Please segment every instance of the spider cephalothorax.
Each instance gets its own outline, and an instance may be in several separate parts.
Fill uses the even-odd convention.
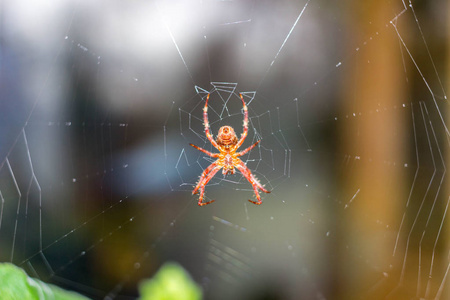
[[[251,172],[245,164],[239,157],[247,153],[255,147],[260,141],[258,141],[243,151],[236,152],[239,147],[243,144],[248,132],[248,110],[244,100],[241,94],[239,95],[242,101],[244,114],[243,131],[239,140],[236,135],[234,129],[230,126],[222,126],[219,130],[216,140],[214,140],[212,135],[209,130],[209,125],[207,112],[208,108],[208,102],[210,95],[208,93],[203,111],[205,131],[206,136],[213,146],[221,152],[219,153],[213,153],[192,144],[190,145],[213,158],[218,159],[205,169],[201,175],[199,180],[195,188],[192,193],[196,194],[200,188],[200,195],[198,205],[202,206],[214,202],[215,200],[208,201],[203,203],[204,193],[205,187],[208,183],[221,168],[224,175],[235,173],[235,168],[239,170],[243,175],[252,185],[257,201],[249,201],[258,205],[262,203],[258,190],[259,189],[266,193],[270,193],[270,191],[266,190],[258,180]]]

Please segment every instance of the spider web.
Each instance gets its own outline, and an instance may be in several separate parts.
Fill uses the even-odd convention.
[[[165,261],[179,261],[203,288],[205,299],[357,299],[448,299],[449,290],[448,205],[450,201],[447,172],[449,139],[445,68],[448,44],[446,2],[425,3],[398,1],[356,4],[308,0],[263,2],[255,1],[100,2],[66,1],[44,4],[1,2],[2,22],[1,106],[0,147],[0,262],[11,262],[25,269],[30,275],[96,299],[135,299],[140,280],[153,276]],[[208,92],[211,133],[215,136],[220,126],[231,125],[239,136],[242,131],[243,113],[239,93],[243,95],[249,111],[249,133],[242,150],[261,139],[261,143],[241,159],[272,193],[263,195],[263,204],[257,207],[246,200],[254,196],[250,183],[240,174],[222,176],[219,172],[206,187],[206,200],[218,200],[201,208],[196,205],[199,195],[190,195],[199,175],[213,161],[188,143],[216,152],[205,137],[202,110]]]
[[[249,109],[249,135],[241,150],[253,144],[259,140],[268,142],[263,142],[243,157],[242,159],[257,177],[271,190],[290,177],[291,151],[280,126],[280,108],[277,108],[277,115],[273,119],[270,111],[262,112],[261,107],[257,107],[254,101],[256,94],[253,90],[253,92],[240,92]],[[239,96],[236,92],[237,83],[211,82],[212,89],[208,91],[197,86],[195,88],[197,95],[184,103],[179,109],[179,132],[185,141],[185,145],[191,142],[211,152],[217,152],[208,141],[204,133],[203,116],[203,109],[206,96],[210,93],[211,97],[209,108],[209,121],[212,132],[217,132],[219,127],[232,124],[234,128],[242,127],[243,113]],[[169,161],[167,153],[167,147],[174,151],[176,146],[167,141],[169,136],[172,141],[178,130],[171,134],[165,125],[166,156],[165,167],[167,180],[172,190],[188,190],[192,191],[195,186],[199,176],[209,164],[213,163],[214,159],[198,153],[196,149],[183,147],[179,151],[178,159],[174,161],[175,155],[169,155],[173,158]],[[251,186],[241,173],[234,176],[216,176],[207,186],[223,185],[236,190],[253,192]],[[264,144],[272,145],[274,148],[265,147]],[[189,157],[194,157],[195,161],[189,161]],[[178,176],[173,173],[175,169]]]

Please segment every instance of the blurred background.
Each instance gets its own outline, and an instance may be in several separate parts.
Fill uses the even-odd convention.
[[[162,264],[171,260],[181,264],[202,287],[204,299],[449,299],[448,186],[449,137],[448,122],[449,26],[448,1],[331,1],[315,0],[289,1],[74,1],[5,1],[0,2],[0,202],[0,262],[13,262],[30,275],[96,299],[136,299],[138,283],[154,275]],[[206,201],[217,200],[209,205],[198,207],[198,195],[191,194],[201,173],[213,160],[190,146],[189,142],[216,153],[204,135],[202,109],[208,92],[210,129],[215,137],[220,126],[231,125],[239,135],[242,131],[243,112],[238,93],[242,93],[249,109],[249,134],[242,149],[261,139],[259,146],[241,158],[271,193],[262,195],[264,204],[256,206],[246,200],[255,198],[250,183],[239,173],[225,177],[219,172],[206,187]]]

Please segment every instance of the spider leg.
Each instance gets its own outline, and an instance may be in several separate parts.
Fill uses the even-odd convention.
[[[258,142],[259,144],[261,140],[258,140],[258,141],[249,147],[244,150],[237,153],[236,153],[238,157],[244,155],[254,148],[257,144],[258,146]]]
[[[201,206],[203,206],[211,203],[215,201],[216,200],[212,200],[207,202],[202,203],[203,200],[205,191],[205,187],[207,184],[221,168],[221,167],[214,164],[214,163],[211,165],[215,165],[213,169],[205,176],[203,180],[199,181],[199,183],[198,185],[200,189],[200,196],[198,201],[198,205]]]
[[[198,193],[198,189],[202,186],[201,185],[206,177],[211,171],[213,169],[217,166],[217,162],[215,162],[211,164],[204,170],[199,179],[196,186],[192,192],[193,196],[194,195]]]
[[[244,115],[243,128],[243,134],[242,132],[241,137],[239,140],[237,144],[237,148],[239,148],[243,143],[247,135],[248,131],[248,109],[243,98],[242,94],[239,94],[243,104]]]
[[[215,158],[219,157],[219,154],[217,153],[213,153],[206,150],[202,148],[190,143],[189,145],[206,154],[210,156],[210,157],[214,157]]]
[[[248,200],[248,201],[257,205],[260,205],[262,202],[258,190],[259,189],[266,193],[270,193],[270,191],[266,190],[258,180],[251,172],[249,168],[242,162],[240,164],[236,166],[236,167],[252,185],[257,201]]]
[[[205,132],[206,136],[211,143],[215,148],[217,148],[219,147],[217,143],[213,138],[212,134],[210,133],[210,129],[209,124],[207,110],[208,112],[208,103],[210,95],[211,94],[208,94],[206,99],[205,104],[203,111],[204,123],[205,128]]]

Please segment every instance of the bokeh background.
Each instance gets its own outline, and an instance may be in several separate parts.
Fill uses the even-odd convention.
[[[447,1],[331,1],[316,0],[294,1],[43,1],[7,0],[0,3],[1,64],[0,69],[0,261],[11,262],[25,269],[30,275],[96,299],[135,299],[139,282],[154,275],[162,264],[171,260],[180,263],[202,287],[205,299],[449,299],[448,188],[448,101],[449,5]],[[261,138],[261,144],[242,159],[272,193],[263,195],[263,204],[257,207],[246,200],[254,198],[250,184],[240,174],[224,177],[219,173],[206,188],[207,200],[216,199],[212,204],[200,208],[191,192],[201,172],[212,162],[188,143],[213,151],[203,133],[202,109],[207,92],[211,93],[209,116],[214,136],[221,125],[232,125],[240,134],[243,119],[238,93],[243,93],[249,108],[250,123],[245,148]]]

